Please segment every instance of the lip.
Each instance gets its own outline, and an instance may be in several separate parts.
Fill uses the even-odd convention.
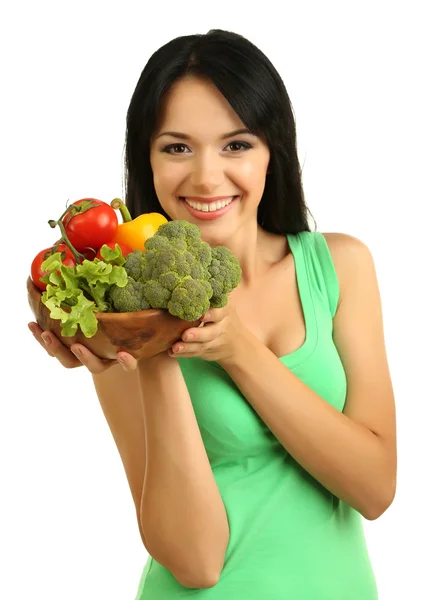
[[[219,218],[227,212],[233,208],[234,204],[237,199],[238,201],[239,195],[234,195],[232,201],[226,206],[218,210],[212,212],[197,210],[190,206],[183,200],[181,200],[185,207],[191,215],[200,220],[206,221],[209,220],[215,220]],[[223,199],[229,198],[231,196],[226,196],[221,198]],[[189,196],[188,199],[193,200]]]

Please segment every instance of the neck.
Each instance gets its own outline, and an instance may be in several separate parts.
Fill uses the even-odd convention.
[[[239,288],[248,289],[254,287],[256,284],[275,263],[282,258],[282,248],[278,248],[273,235],[265,231],[258,224],[256,220],[245,224],[239,229],[227,240],[220,240],[216,239],[211,241],[207,240],[212,246],[223,245],[227,246],[237,258],[242,269],[242,278]]]

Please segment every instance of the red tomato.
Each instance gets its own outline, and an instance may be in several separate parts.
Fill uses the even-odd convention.
[[[31,266],[31,279],[38,288],[43,291],[46,289],[46,284],[39,279],[47,273],[41,270],[41,265],[52,253],[53,247],[49,247],[39,252],[33,260]],[[76,263],[74,256],[68,246],[61,244],[56,249],[57,252],[62,252],[62,261],[64,265],[74,267]]]
[[[129,253],[133,251],[133,249],[129,246],[128,245],[121,242],[117,242],[111,241],[105,244],[112,249],[115,249],[115,245],[118,244],[121,249],[123,257],[126,257]],[[100,249],[99,249],[96,255],[97,258],[102,259],[102,257],[100,253]]]
[[[92,262],[96,255],[96,250],[95,250],[91,248],[87,248],[82,251],[84,258]]]
[[[114,209],[108,204],[100,200],[92,198],[85,198],[75,202],[71,205],[69,210],[62,219],[69,242],[74,246],[77,251],[82,252],[90,248],[97,250],[105,243],[111,240],[115,234],[118,226],[118,218]]]

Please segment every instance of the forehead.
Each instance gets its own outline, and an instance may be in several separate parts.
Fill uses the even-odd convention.
[[[192,129],[197,130],[193,133],[199,133],[200,128],[204,131],[216,132],[219,134],[229,130],[236,129],[244,125],[227,100],[211,82],[193,77],[187,77],[174,83],[164,98],[158,124],[157,130],[170,129],[191,134]]]

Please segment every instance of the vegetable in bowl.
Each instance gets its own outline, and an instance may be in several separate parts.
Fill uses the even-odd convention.
[[[85,259],[72,266],[65,265],[63,252],[52,252],[40,267],[46,288],[43,292],[30,277],[27,281],[28,297],[31,308],[42,329],[52,331],[68,348],[74,343],[82,343],[99,357],[109,359],[115,358],[117,351],[123,350],[138,358],[146,358],[167,350],[178,340],[186,329],[201,325],[200,317],[211,307],[226,306],[229,292],[240,283],[242,273],[238,261],[228,248],[221,246],[212,248],[201,239],[201,233],[197,226],[186,221],[170,221],[161,225],[153,236],[144,241],[144,250],[136,249],[125,255],[119,244],[105,243],[93,260]]]
[[[165,309],[178,318],[189,321],[196,320],[210,308],[224,307],[227,303],[228,295],[240,282],[242,272],[238,260],[226,246],[219,246],[212,248],[202,240],[200,230],[196,225],[184,220],[174,220],[161,225],[155,234],[145,242],[145,252],[137,250],[127,255],[124,267],[129,278],[125,286],[113,285],[107,294],[115,311],[122,312],[134,310],[135,305],[143,309],[150,308]]]
[[[97,332],[98,325],[95,313],[111,312],[112,308],[106,294],[111,286],[124,286],[127,282],[127,274],[122,265],[125,260],[122,255],[121,249],[117,244],[114,250],[105,245],[101,250],[102,259],[95,258],[93,261],[86,259],[74,266],[68,266],[62,262],[61,252],[54,253],[43,262],[40,268],[48,274],[42,278],[46,284],[46,290],[42,292],[41,301],[50,311],[50,318],[61,320],[61,336],[74,336],[79,326],[86,338],[90,338]]]

